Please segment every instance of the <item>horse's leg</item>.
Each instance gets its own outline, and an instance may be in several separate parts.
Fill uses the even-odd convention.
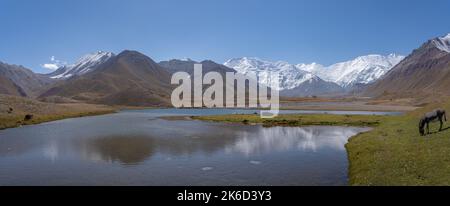
[[[427,130],[427,134],[430,134],[429,127],[429,122],[426,123]]]
[[[439,131],[442,131],[443,121],[442,122],[442,117],[439,118],[440,123],[440,127]]]

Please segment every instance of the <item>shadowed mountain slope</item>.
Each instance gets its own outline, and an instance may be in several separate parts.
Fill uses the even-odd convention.
[[[170,74],[150,58],[138,52],[126,50],[106,61],[93,71],[80,76],[75,76],[59,83],[42,94],[40,97],[61,96],[92,103],[98,103],[110,105],[149,106],[170,106],[170,94],[173,87],[170,84]]]

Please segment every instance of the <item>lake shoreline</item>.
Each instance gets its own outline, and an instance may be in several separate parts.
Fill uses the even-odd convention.
[[[84,104],[93,107],[86,110],[88,111],[76,111],[77,109],[74,111],[55,111],[57,112],[52,111],[51,114],[36,114],[29,112],[34,118],[25,122],[23,118],[28,112],[21,112],[18,114],[4,114],[0,115],[0,130],[19,127],[26,125],[31,125],[71,118],[76,118],[81,117],[102,115],[114,113],[124,111],[135,111],[157,109],[174,109],[170,107],[143,107],[121,106],[111,106],[92,104]],[[325,112],[323,113],[336,111],[349,112],[355,111],[374,112],[403,112],[398,110],[389,111],[385,110],[350,110],[352,109],[344,110],[339,110],[335,108],[314,109],[310,108],[302,109],[302,111],[311,112],[323,110]],[[281,108],[280,111],[297,110],[301,110],[299,109]],[[309,125],[330,125],[326,123],[322,124],[318,123],[313,123]],[[182,108],[185,109],[210,109],[208,108]],[[251,108],[242,108],[242,110],[256,110]],[[335,122],[329,126],[336,125],[343,125]],[[358,124],[350,123],[350,126],[358,126]],[[60,104],[65,106],[69,106],[69,110],[71,104]],[[225,109],[236,109],[234,108],[222,108]]]
[[[245,114],[237,114],[233,115],[223,115],[201,116],[194,116],[189,118],[196,120],[219,122],[241,123],[246,124],[260,124],[267,127],[276,126],[345,126],[351,126],[374,127],[379,125],[383,121],[387,118],[387,116],[377,115],[349,115],[327,114],[283,114],[271,119],[262,119],[259,115],[255,114],[251,115]]]
[[[11,128],[19,127],[23,125],[31,125],[59,120],[63,119],[107,114],[116,112],[118,108],[106,105],[81,103],[56,103],[44,102],[29,98],[6,95],[0,95],[0,130]]]
[[[423,114],[436,108],[450,109],[450,102],[445,103],[434,103],[398,116],[347,115],[303,115],[297,115],[293,114],[281,115],[271,120],[265,120],[256,115],[225,115],[192,117],[197,120],[217,122],[229,122],[245,124],[260,124],[268,126],[283,126],[298,127],[314,125],[331,126],[361,126],[372,127],[370,131],[360,133],[349,138],[348,142],[345,146],[347,153],[349,167],[348,172],[348,184],[358,186],[381,185],[385,186],[392,185],[450,185],[450,175],[448,167],[443,162],[449,161],[445,154],[450,153],[450,126],[446,122],[442,131],[438,131],[439,124],[432,124],[430,127],[433,132],[425,137],[420,135],[417,128],[418,121]],[[426,168],[433,168],[432,171]]]
[[[284,127],[297,127],[320,126],[331,126],[362,127],[371,128],[367,131],[361,132],[348,138],[348,142],[353,138],[363,134],[371,132],[389,117],[387,116],[359,115],[329,115],[313,114],[303,115],[289,114],[279,116],[271,120],[265,120],[260,118],[259,115],[224,115],[208,116],[180,117],[172,117],[168,120],[172,118],[176,120],[186,120],[188,119],[204,121],[228,123],[239,123],[247,125],[261,125],[265,127],[275,127],[279,126]],[[345,150],[347,154],[348,166],[347,172],[349,180],[347,185],[351,185],[351,171],[349,170],[353,168],[351,162],[349,149],[346,143],[345,146]]]
[[[2,118],[2,121],[0,125],[0,130],[4,130],[29,125],[34,125],[66,119],[77,118],[92,116],[96,116],[110,114],[118,112],[116,110],[112,110],[110,111],[94,111],[74,113],[65,113],[50,115],[41,115],[34,117],[30,120],[27,121],[23,120],[23,115],[12,115],[8,118]]]
[[[345,145],[345,149],[348,160],[348,185],[433,185],[450,184],[450,173],[443,163],[449,160],[444,154],[450,153],[450,141],[448,137],[450,130],[448,123],[444,125],[444,131],[437,132],[437,124],[432,124],[431,129],[433,133],[425,137],[420,136],[417,130],[418,119],[426,112],[439,107],[450,111],[450,102],[444,105],[439,103],[431,104],[423,108],[399,115],[395,115],[331,114],[281,114],[277,117],[272,119],[263,119],[252,111],[235,111],[241,114],[232,113],[224,114],[213,112],[200,114],[190,110],[174,110],[170,113],[149,109],[153,112],[162,114],[154,118],[169,121],[177,121],[184,120],[192,123],[178,123],[182,125],[197,125],[196,121],[217,122],[250,125],[259,125],[265,127],[295,127],[318,126],[332,126],[365,127],[371,128],[370,131],[358,133],[350,137]],[[104,107],[108,111],[85,113],[80,113],[57,117],[61,119],[74,117],[106,114],[116,112],[109,107]],[[49,118],[48,121],[58,120]],[[128,111],[119,110],[119,113]],[[434,168],[431,171],[425,168]],[[148,120],[144,114],[143,119]],[[423,165],[431,165],[430,167]]]
[[[196,120],[191,121],[190,116],[239,113],[243,110],[230,111],[218,110],[161,110],[125,111],[115,114],[89,118],[77,118],[34,126],[29,126],[1,132],[2,142],[0,146],[0,162],[9,162],[10,166],[0,172],[0,176],[16,173],[14,177],[1,179],[5,185],[20,185],[24,183],[31,185],[55,185],[63,183],[80,185],[214,185],[239,184],[256,185],[347,185],[348,160],[345,145],[349,137],[371,128],[330,126],[288,127],[265,127],[261,125],[249,126],[237,123],[231,124],[205,122]],[[31,175],[20,169],[24,167],[34,167],[39,173]],[[186,174],[198,174],[202,175],[191,179],[185,178]],[[55,170],[51,167],[41,165],[60,165],[62,170]],[[42,184],[41,179],[57,176],[48,182]],[[171,117],[178,114],[186,114],[180,119]],[[154,170],[153,174],[144,174],[150,168]],[[175,168],[183,168],[183,172],[179,174]],[[303,164],[292,164],[292,162],[303,162]],[[87,179],[77,177],[89,175]],[[249,115],[254,111],[247,111]],[[146,175],[132,175],[137,173]],[[312,117],[316,115],[305,115]]]

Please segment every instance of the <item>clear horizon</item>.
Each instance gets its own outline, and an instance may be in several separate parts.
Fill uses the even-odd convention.
[[[286,61],[294,64],[315,62],[326,65],[349,60],[361,55],[376,54],[387,55],[391,53],[406,55],[429,39],[450,33],[450,26],[446,26],[450,15],[447,11],[450,6],[450,2],[441,0],[426,2],[399,0],[395,1],[379,0],[368,0],[363,2],[354,0],[336,1],[262,1],[250,0],[244,1],[224,0],[211,2],[206,0],[184,1],[100,1],[67,1],[63,2],[54,0],[33,1],[21,0],[2,0],[0,4],[0,22],[2,26],[0,61],[11,64],[21,65],[40,73],[47,73],[52,71],[41,66],[50,62],[51,57],[62,62],[72,63],[85,54],[100,50],[118,53],[126,49],[139,51],[158,61],[173,59],[190,58],[197,61],[209,59],[222,64],[228,59],[242,57],[255,57],[272,61]]]

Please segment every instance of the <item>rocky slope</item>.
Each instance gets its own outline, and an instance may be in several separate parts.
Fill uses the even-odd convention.
[[[408,56],[384,76],[366,89],[363,94],[370,96],[394,98],[403,97],[419,97],[426,98],[431,96],[438,97],[445,95],[450,95],[450,34],[443,37],[436,38],[428,41],[419,48],[415,50]]]
[[[98,66],[104,63],[116,55],[110,52],[99,51],[94,53],[88,54],[80,58],[76,63],[69,65],[65,65],[59,68],[55,71],[46,75],[47,76],[53,79],[66,79],[75,76],[80,76],[87,73],[94,71]]]
[[[53,80],[45,76],[46,75],[37,74],[26,68],[22,66],[8,64],[0,62],[0,94],[6,94],[27,97],[34,97],[38,95],[38,93],[54,82]]]
[[[58,83],[40,96],[40,98],[44,98],[54,96],[59,96],[92,103],[98,103],[110,105],[147,106],[170,106],[170,94],[173,87],[170,84],[170,73],[160,66],[148,57],[138,52],[126,50],[120,53],[119,55],[112,57],[107,61],[101,64],[94,70],[79,76],[75,76],[64,81]]]

